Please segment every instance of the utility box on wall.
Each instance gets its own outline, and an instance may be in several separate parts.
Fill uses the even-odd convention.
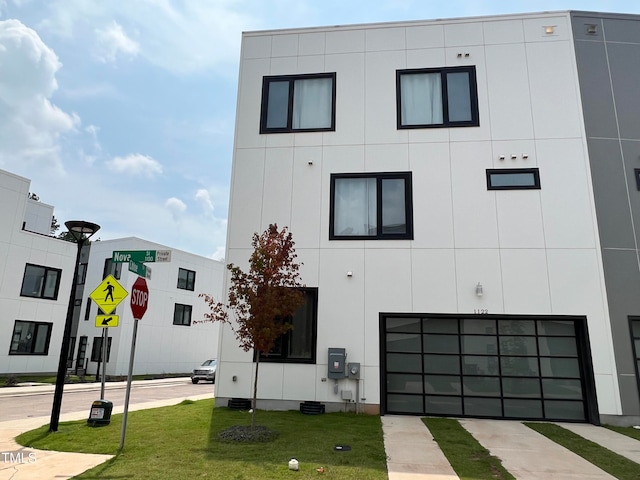
[[[346,376],[345,370],[346,360],[346,352],[345,348],[328,348],[328,378],[333,379],[340,379]]]

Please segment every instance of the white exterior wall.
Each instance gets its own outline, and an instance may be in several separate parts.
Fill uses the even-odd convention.
[[[568,13],[500,17],[246,33],[243,37],[227,247],[229,262],[245,266],[250,253],[251,235],[274,222],[291,227],[306,286],[318,286],[317,365],[260,364],[259,399],[342,402],[327,377],[327,347],[346,347],[349,361],[362,363],[362,396],[367,404],[380,404],[379,312],[472,313],[480,308],[491,314],[585,315],[588,321],[600,414],[619,414],[620,409],[582,117]],[[388,241],[329,241],[330,173],[413,171],[413,208],[414,240]],[[397,130],[396,125],[396,69],[476,65],[480,127]],[[262,76],[336,72],[336,132],[259,135]],[[224,328],[220,343],[221,353],[217,391],[219,397],[250,397],[251,354],[242,352],[228,328]],[[485,169],[539,167],[541,190],[486,191]],[[474,295],[478,281],[484,286],[484,297]],[[554,25],[554,34],[544,34],[546,25]]]
[[[0,373],[9,374],[56,372],[57,370],[77,249],[75,244],[43,235],[21,230],[28,211],[32,211],[35,202],[28,199],[30,183],[28,179],[0,170],[0,254]],[[48,353],[44,355],[9,355],[11,340],[16,320],[53,323],[52,327]],[[33,298],[20,296],[26,263],[55,268],[62,270],[57,300]],[[45,233],[48,233],[51,217]]]
[[[176,303],[192,306],[192,320],[202,320],[206,311],[206,305],[203,299],[197,296],[201,293],[210,293],[219,298],[222,291],[224,263],[137,238],[120,239],[94,242],[91,247],[84,292],[83,304],[78,327],[74,358],[76,358],[80,335],[88,336],[86,356],[90,361],[94,337],[102,336],[102,328],[95,327],[95,318],[99,307],[91,301],[89,320],[85,320],[86,303],[90,294],[103,280],[104,259],[111,258],[114,250],[172,250],[171,262],[145,264],[153,270],[151,278],[146,281],[149,289],[148,308],[143,318],[139,321],[134,359],[134,374],[187,373],[207,359],[216,357],[219,325],[210,323],[183,326],[173,325],[174,307]],[[128,295],[116,309],[115,314],[119,315],[119,327],[109,328],[109,336],[113,337],[110,360],[107,365],[107,375],[124,375],[128,372],[134,321],[130,306],[130,299]],[[194,291],[177,289],[178,268],[196,271]],[[129,294],[137,275],[128,271],[128,264],[123,264],[119,282]],[[88,361],[87,374],[95,375],[98,363]]]
[[[51,230],[51,224],[54,210],[53,206],[37,201],[31,199],[27,199],[24,226],[24,230],[45,235],[49,235]]]

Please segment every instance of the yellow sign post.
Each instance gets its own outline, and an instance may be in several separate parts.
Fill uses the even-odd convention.
[[[89,296],[107,316],[115,310],[116,306],[124,300],[128,293],[118,282],[112,275],[108,275],[94,291]]]
[[[95,321],[95,326],[99,328],[118,327],[119,323],[119,315],[97,315]]]

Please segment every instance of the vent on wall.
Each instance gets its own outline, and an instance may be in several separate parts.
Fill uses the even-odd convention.
[[[585,34],[590,35],[596,35],[598,34],[597,25],[595,24],[585,24]]]

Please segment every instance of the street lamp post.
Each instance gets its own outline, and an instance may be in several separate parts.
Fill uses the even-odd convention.
[[[100,226],[94,223],[83,221],[68,221],[64,223],[69,232],[77,240],[77,252],[73,277],[63,336],[55,388],[49,431],[55,433],[58,429],[63,391],[67,367],[67,361],[73,318],[78,271],[82,247],[88,239],[100,229]]]

